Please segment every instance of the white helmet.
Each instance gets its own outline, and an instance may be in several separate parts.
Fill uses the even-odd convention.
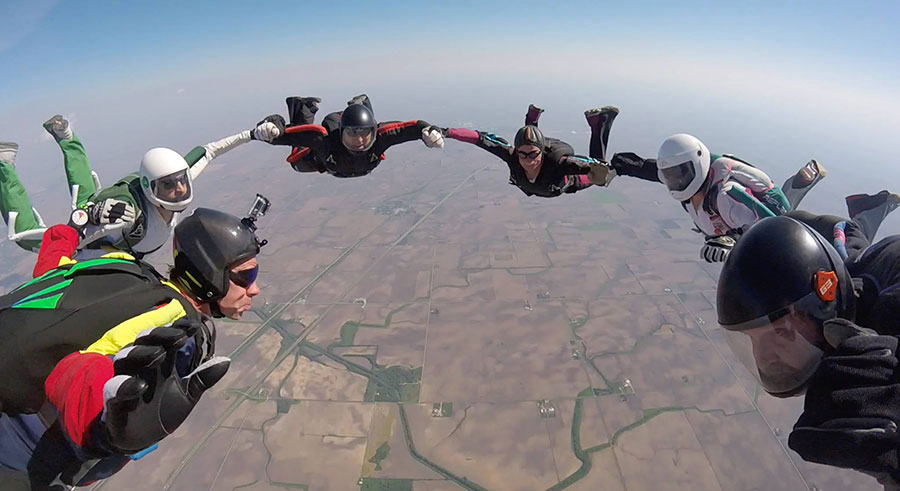
[[[673,198],[683,202],[690,199],[701,187],[706,179],[710,166],[710,153],[706,146],[698,139],[688,134],[676,134],[666,139],[660,147],[657,160],[659,180],[665,184]]]
[[[182,156],[173,150],[165,148],[155,148],[148,151],[142,158],[139,174],[141,187],[145,196],[151,203],[171,211],[184,211],[192,200],[192,183],[188,164]]]

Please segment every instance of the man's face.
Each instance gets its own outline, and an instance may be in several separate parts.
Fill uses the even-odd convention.
[[[802,385],[809,377],[821,358],[822,352],[818,347],[824,344],[816,322],[808,316],[797,314],[790,314],[780,318],[765,327],[745,331],[752,344],[752,351],[761,381],[772,386],[781,387]]]
[[[154,183],[154,192],[159,199],[171,203],[177,203],[187,198],[190,194],[190,186],[187,173],[189,171],[185,170],[157,179]]]
[[[231,319],[237,320],[241,318],[244,312],[250,309],[253,297],[259,294],[260,290],[256,282],[256,272],[258,272],[258,263],[255,257],[248,260],[232,268],[229,281],[229,287],[228,291],[224,297],[218,301],[219,309],[224,316]]]
[[[542,149],[533,145],[524,145],[519,147],[515,150],[519,163],[525,171],[532,171],[540,166],[542,162]]]
[[[344,128],[342,135],[342,140],[347,149],[354,152],[361,152],[369,149],[372,145],[375,137],[375,133],[373,128]]]

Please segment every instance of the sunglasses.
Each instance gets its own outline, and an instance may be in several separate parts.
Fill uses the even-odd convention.
[[[519,151],[515,152],[518,154],[519,158],[526,159],[533,159],[539,156],[542,152],[542,150],[534,150],[529,152]]]
[[[171,191],[176,189],[180,185],[187,187],[188,177],[186,173],[183,173],[176,176],[169,176],[158,179],[158,183],[161,188],[165,191]]]
[[[243,288],[247,288],[253,284],[256,280],[259,272],[259,267],[258,265],[253,268],[237,271],[229,271],[229,279],[234,283]]]

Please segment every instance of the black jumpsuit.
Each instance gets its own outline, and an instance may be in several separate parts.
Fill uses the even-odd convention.
[[[300,98],[290,98],[288,102],[290,113],[290,126],[287,130],[286,134],[274,140],[271,144],[293,146],[294,150],[288,160],[297,172],[326,172],[337,177],[357,177],[366,175],[373,171],[385,157],[384,152],[391,146],[410,141],[421,139],[423,129],[431,125],[421,120],[383,122],[377,125],[376,138],[371,148],[364,152],[355,153],[348,150],[342,143],[340,123],[341,112],[334,112],[327,115],[319,126],[312,123],[317,108],[295,102]],[[363,104],[372,109],[367,99]]]

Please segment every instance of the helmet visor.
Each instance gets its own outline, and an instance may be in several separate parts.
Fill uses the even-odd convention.
[[[347,149],[353,152],[363,152],[369,150],[375,142],[375,127],[367,126],[369,127],[345,127],[342,131],[342,143]]]
[[[725,331],[727,343],[734,354],[769,394],[794,394],[804,386],[817,368],[824,353],[822,348],[826,343],[822,334],[821,321],[809,313],[805,304],[815,301],[808,296],[787,307],[772,314],[737,325],[721,326]]]
[[[155,197],[164,202],[174,204],[183,202],[191,198],[191,183],[188,169],[185,169],[159,178],[151,182],[151,191]]]
[[[689,160],[685,162],[672,167],[664,168],[660,169],[660,178],[670,191],[682,191],[686,189],[694,179],[696,175],[696,171],[693,161]]]

